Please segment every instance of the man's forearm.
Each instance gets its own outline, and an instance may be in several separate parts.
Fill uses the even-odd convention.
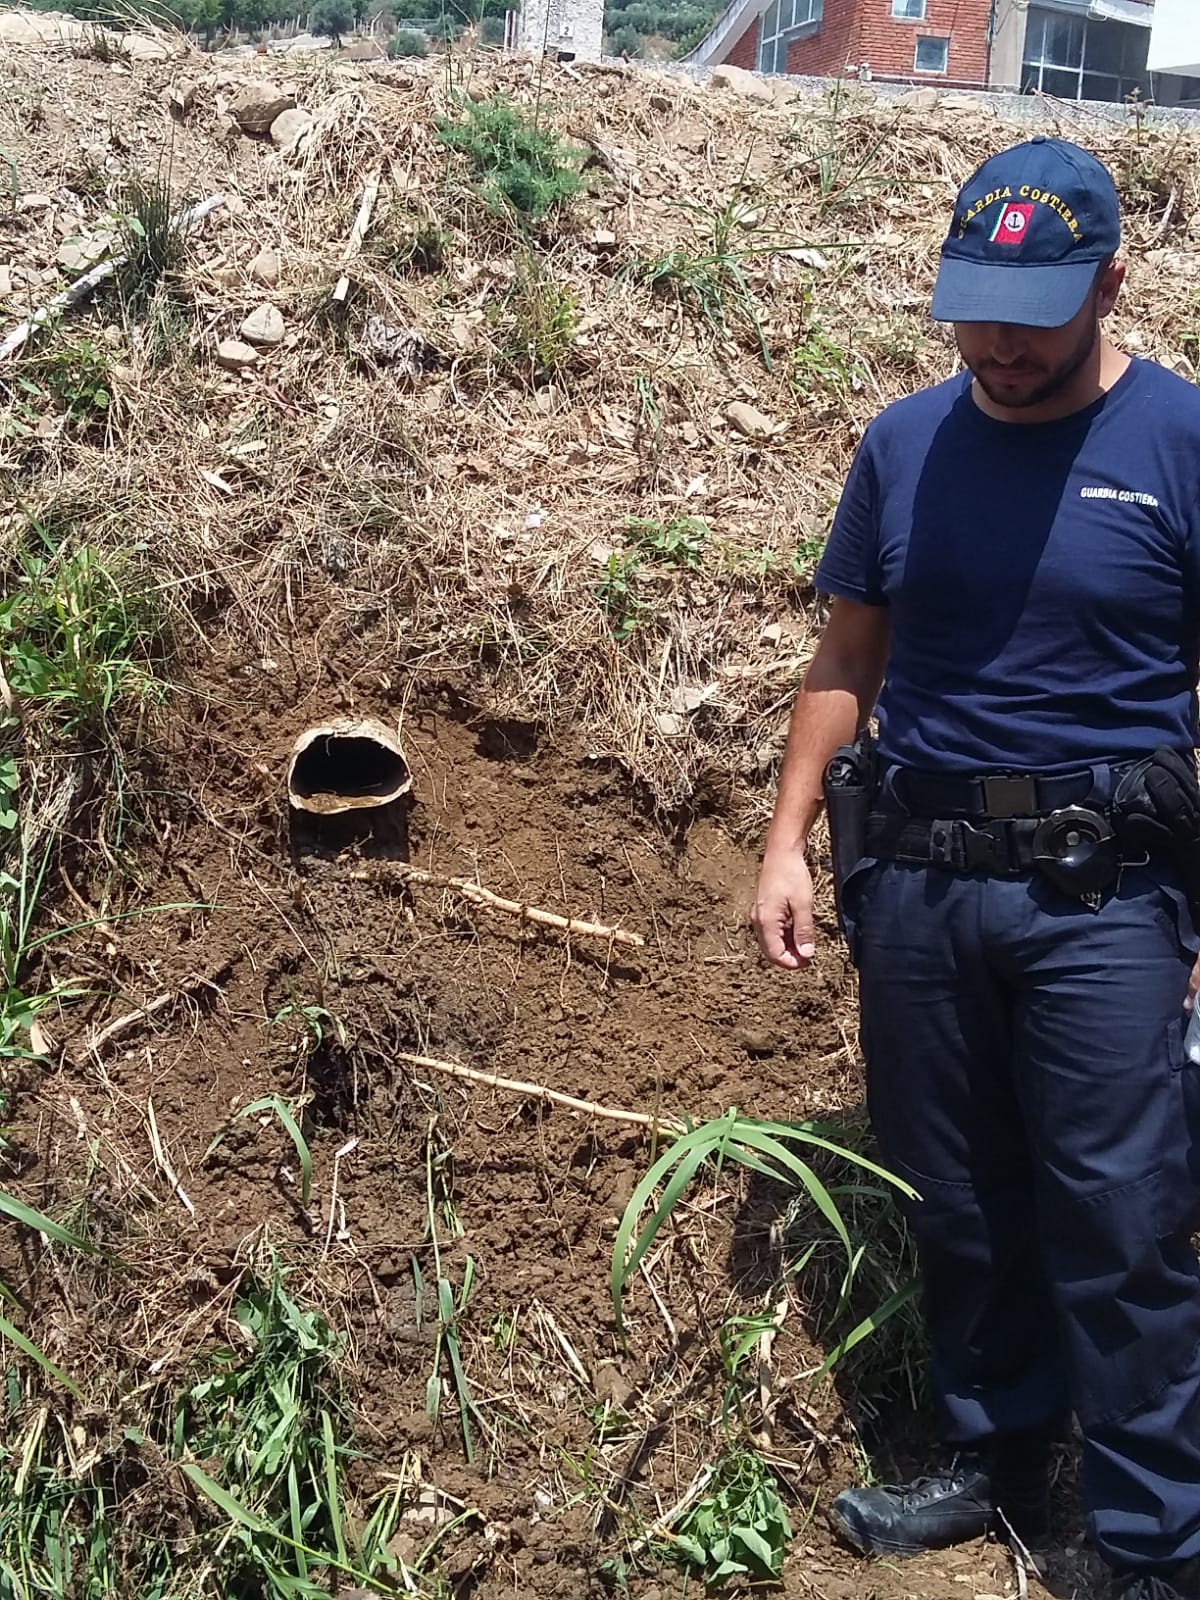
[[[766,842],[766,851],[803,849],[823,802],[822,783],[824,771],[835,750],[853,740],[871,716],[882,680],[886,636],[882,637],[878,650],[857,651],[849,657],[827,638],[822,641],[806,675],[793,708],[775,807]]]

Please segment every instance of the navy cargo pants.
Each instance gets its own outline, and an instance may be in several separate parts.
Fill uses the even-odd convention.
[[[1183,1059],[1184,999],[1197,941],[1185,900],[1167,867],[1126,868],[1117,894],[1095,913],[1038,876],[1004,879],[889,862],[866,866],[852,877],[850,944],[860,970],[862,1027],[870,1113],[885,1163],[919,1192],[910,1212],[922,1262],[934,1384],[947,1443],[973,1445],[1011,1431],[1060,1428],[1074,1411],[1084,1437],[1083,1490],[1090,1534],[1104,1557],[1117,1567],[1150,1568],[1200,1556],[1200,1271],[1190,1237],[1200,1193],[1200,1071]]]

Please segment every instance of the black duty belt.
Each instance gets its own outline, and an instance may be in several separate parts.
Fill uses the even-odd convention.
[[[895,814],[875,813],[868,818],[866,833],[866,853],[870,856],[915,864],[930,864],[961,872],[981,871],[996,876],[1019,876],[1031,870],[1034,864],[1034,840],[1042,821],[1038,817],[993,819],[975,822],[958,819],[928,819]]]
[[[895,769],[891,780],[898,798],[908,811],[928,818],[951,817],[995,819],[1019,819],[1043,816],[1069,806],[1088,803],[1094,780],[1090,769],[1052,776],[1033,774],[992,774],[979,776],[925,772],[909,768]],[[1130,761],[1107,764],[1109,772],[1118,777],[1135,764]]]

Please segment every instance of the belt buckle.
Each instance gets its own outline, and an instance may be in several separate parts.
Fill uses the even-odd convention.
[[[982,780],[985,810],[988,817],[1000,819],[1037,816],[1039,811],[1036,779],[1030,775],[995,774],[984,776]]]

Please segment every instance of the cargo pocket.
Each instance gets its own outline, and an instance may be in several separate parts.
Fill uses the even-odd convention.
[[[841,897],[842,919],[851,962],[857,970],[861,951],[861,933],[864,917],[868,914],[871,897],[882,874],[882,863],[873,857],[864,857],[857,862],[842,887]]]
[[[1160,1237],[1188,1235],[1200,1227],[1200,1065],[1188,1060],[1183,1043],[1191,1014],[1182,1013],[1167,1026],[1166,1050],[1170,1084],[1168,1147],[1163,1151]]]

